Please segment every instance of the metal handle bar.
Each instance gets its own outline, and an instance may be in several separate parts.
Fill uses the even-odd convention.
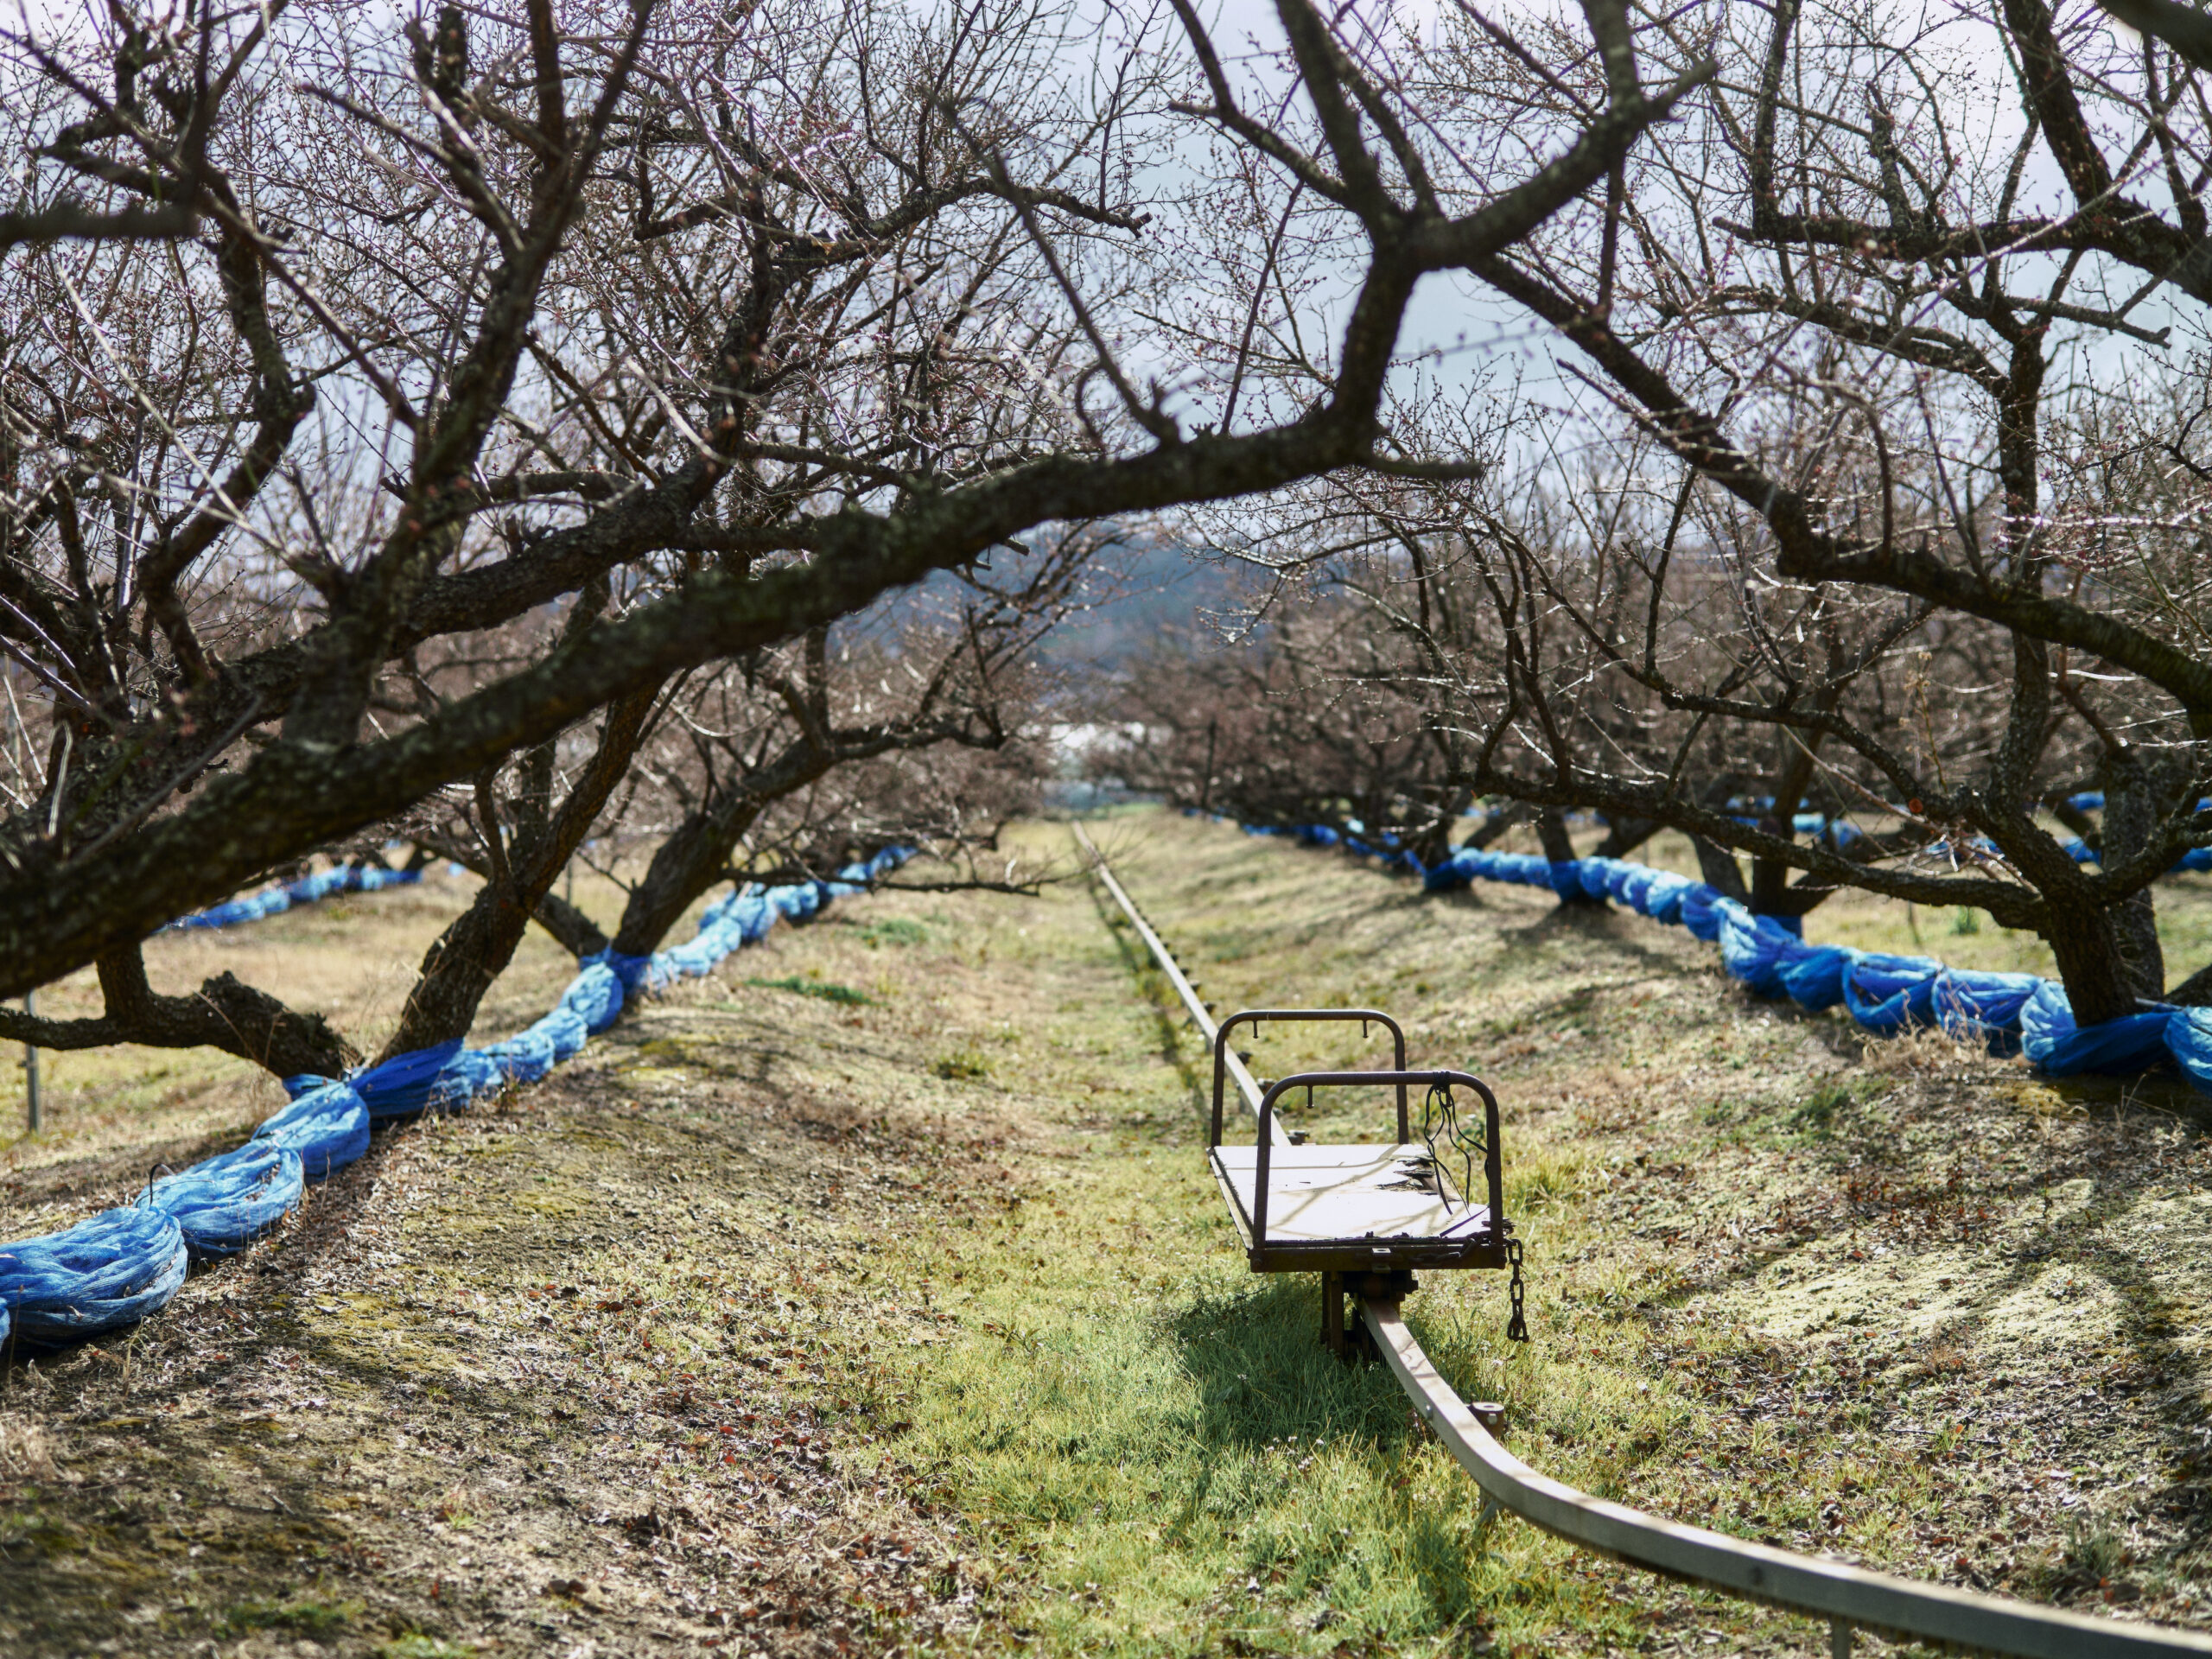
[[[1482,1097],[1485,1107],[1484,1171],[1491,1229],[1501,1233],[1505,1230],[1503,1205],[1499,1109],[1495,1096],[1485,1083],[1473,1074],[1450,1070],[1309,1072],[1296,1074],[1272,1082],[1264,1093],[1259,1109],[1252,1243],[1256,1249],[1267,1247],[1266,1221],[1274,1102],[1287,1090],[1294,1087],[1398,1085],[1402,1115],[1405,1085],[1471,1087]],[[1405,1142],[1403,1116],[1399,1145]],[[1443,1183],[1440,1166],[1438,1173],[1440,1192]]]
[[[1227,1047],[1228,1035],[1239,1022],[1250,1022],[1255,1032],[1263,1020],[1294,1021],[1360,1021],[1363,1027],[1371,1021],[1384,1026],[1394,1036],[1395,1065],[1402,1071],[1408,1064],[1404,1030],[1392,1016],[1372,1008],[1267,1008],[1241,1010],[1226,1016],[1213,1036],[1213,1101],[1208,1150],[1222,1143],[1225,1078],[1230,1052]],[[1404,1085],[1398,1089],[1399,1122],[1398,1140],[1402,1144],[1408,1137],[1408,1101]]]

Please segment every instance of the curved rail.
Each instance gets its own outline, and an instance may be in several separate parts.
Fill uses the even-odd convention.
[[[2177,1654],[2212,1655],[2212,1639],[2191,1632],[2122,1623],[1868,1571],[1840,1560],[1802,1555],[1654,1517],[1624,1505],[1596,1498],[1538,1473],[1503,1448],[1440,1374],[1403,1322],[1398,1302],[1377,1299],[1363,1303],[1364,1319],[1382,1355],[1427,1427],[1483,1491],[1485,1508],[1507,1510],[1565,1540],[1637,1567],[1828,1622],[1834,1659],[1847,1659],[1857,1628],[1937,1644],[1953,1650],[2039,1659],[2145,1659]],[[1074,831],[1106,887],[1129,918],[1210,1041],[1216,1033],[1210,1014],[1163,940],[1141,915],[1079,823]],[[1261,1092],[1239,1065],[1233,1073],[1258,1118]]]

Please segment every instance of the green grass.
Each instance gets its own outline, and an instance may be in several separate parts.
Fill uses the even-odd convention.
[[[742,982],[747,985],[762,988],[782,990],[838,1004],[850,1006],[869,1004],[873,1000],[867,994],[842,984],[817,981],[794,975],[778,978],[750,977]]]
[[[361,1605],[358,1601],[327,1602],[308,1598],[248,1600],[228,1610],[225,1622],[234,1635],[263,1629],[289,1630],[310,1637],[323,1637],[344,1628],[360,1616]]]
[[[2078,1588],[2079,1519],[2024,1494],[2044,1449],[1978,1427],[1977,1379],[2133,1374],[2109,1331],[2068,1330],[2048,1353],[2008,1331],[1984,1354],[1972,1319],[1933,1338],[1909,1328],[1920,1294],[1979,1273],[1993,1306],[2015,1273],[2002,1233],[2042,1215],[2032,1187],[1978,1176],[1957,1190],[1959,1147],[2043,1161],[2090,1121],[2010,1081],[2018,1069],[1929,1038],[1874,1046],[1864,1066],[1808,1058],[1840,1016],[1781,1017],[1745,1002],[1696,940],[1627,914],[1564,915],[1543,895],[1503,888],[1437,902],[1348,861],[1157,817],[1116,823],[1116,867],[1220,1006],[1378,1004],[1406,1020],[1414,1061],[1465,1065],[1493,1080],[1503,1102],[1508,1205],[1529,1247],[1531,1345],[1503,1342],[1504,1288],[1493,1274],[1428,1274],[1407,1311],[1418,1338],[1462,1395],[1503,1401],[1516,1453],[1580,1489],[1738,1535],[1928,1577],[1970,1554],[1986,1586],[2028,1595]],[[982,947],[995,967],[1072,959],[1097,981],[1034,1034],[1050,1049],[1103,1068],[1150,1050],[1173,1074],[1099,1108],[1076,1093],[1038,1126],[1043,1179],[1009,1212],[918,1230],[883,1255],[885,1269],[941,1316],[943,1336],[904,1362],[880,1352],[855,1363],[860,1404],[933,1505],[958,1516],[998,1571],[998,1599],[1016,1638],[1047,1654],[1580,1653],[1722,1640],[1720,1651],[1811,1652],[1821,1639],[1808,1624],[1587,1558],[1513,1520],[1481,1527],[1476,1489],[1417,1424],[1387,1372],[1340,1366],[1320,1351],[1314,1281],[1249,1273],[1202,1161],[1205,1053],[1125,926],[1063,894],[995,928]],[[1354,1026],[1270,1027],[1255,1046],[1263,1074],[1375,1064],[1382,1044]],[[1296,1116],[1319,1139],[1377,1139],[1389,1103],[1343,1093]],[[2139,1422],[2107,1419],[2082,1431],[2114,1444],[2120,1491],[2156,1442]],[[1039,1090],[1037,1050],[988,1050],[992,1085]],[[2146,1581],[2201,1582],[2200,1568],[2171,1559]],[[1809,1335],[1777,1335],[1779,1321],[1811,1305]],[[2005,944],[1986,927],[1963,945]]]

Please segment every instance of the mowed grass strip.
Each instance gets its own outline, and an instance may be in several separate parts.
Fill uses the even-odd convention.
[[[906,1363],[881,1363],[861,1403],[889,1430],[921,1498],[959,1513],[993,1560],[1006,1633],[1045,1652],[1097,1653],[1471,1651],[1548,1641],[1561,1632],[1628,1641],[1640,1622],[1564,1552],[1524,1531],[1478,1530],[1477,1494],[1419,1425],[1386,1370],[1342,1366],[1319,1347],[1317,1281],[1250,1274],[1205,1168],[1199,1082],[1204,1052],[1125,929],[1114,926],[1095,893],[1059,887],[974,949],[1034,987],[1055,975],[1059,1003],[1014,1054],[995,1051],[982,1089],[1029,1096],[1041,1136],[1023,1160],[1022,1196],[1001,1213],[925,1229],[886,1254],[885,1268],[948,1323]],[[1329,1001],[1297,938],[1308,925],[1297,903],[1262,914],[1244,900],[1186,902],[1210,884],[1194,869],[1190,889],[1149,888],[1193,939],[1209,921],[1281,931],[1280,993],[1236,1001]],[[1482,1374],[1487,1393],[1532,1363],[1502,1343],[1503,1284],[1486,1275],[1480,1285],[1436,1292],[1454,1361]],[[1633,1395],[1611,1401],[1636,1434],[1662,1437],[1673,1427],[1674,1402]],[[1161,862],[1206,856],[1171,819],[1148,826]],[[1516,1168],[1523,1200],[1567,1179],[1532,1150]],[[1345,871],[1292,869],[1341,883]]]
[[[1464,1395],[1505,1402],[1510,1446],[1536,1466],[1586,1490],[1738,1535],[1972,1587],[2200,1624],[2206,1567],[2188,1517],[2206,1496],[2195,1446],[2205,1384],[2177,1320],[2202,1251],[2154,1238],[2207,1198],[2206,1148],[2189,1120],[2100,1084],[2053,1089],[2005,1062],[1932,1038],[1863,1046],[1844,1024],[1753,1004],[1689,936],[1618,912],[1561,912],[1547,895],[1493,888],[1439,901],[1366,867],[1160,815],[1135,814],[1101,832],[1119,871],[1217,1006],[1376,1004],[1407,1020],[1414,1063],[1464,1065],[1492,1079],[1504,1104],[1509,1205],[1529,1247],[1532,1344],[1503,1344],[1504,1287],[1495,1274],[1433,1275],[1408,1306],[1416,1332]],[[1065,887],[1026,911],[1017,974],[1049,957],[1071,989],[1020,1057],[994,1054],[978,1087],[1029,1094],[1046,1134],[1024,1163],[1026,1198],[1002,1216],[916,1231],[891,1256],[950,1322],[868,1401],[931,1499],[963,1515],[993,1556],[1012,1633],[1052,1652],[1820,1651],[1827,1635],[1811,1624],[1590,1558],[1508,1518],[1478,1530],[1477,1491],[1417,1426],[1386,1372],[1340,1368],[1319,1352],[1314,1280],[1250,1275],[1202,1163],[1204,1048],[1099,897]],[[1254,1059],[1262,1074],[1382,1062],[1381,1033],[1308,1026],[1268,1030]],[[1381,1096],[1321,1101],[1295,1121],[1323,1138],[1384,1139],[1391,1108]],[[1085,1099],[1082,1068],[1120,1061],[1116,1086]]]

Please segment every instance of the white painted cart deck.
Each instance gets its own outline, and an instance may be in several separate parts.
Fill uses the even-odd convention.
[[[1409,1143],[1395,1145],[1293,1145],[1269,1147],[1266,1212],[1268,1244],[1300,1244],[1389,1239],[1436,1239],[1482,1232],[1488,1227],[1488,1208],[1467,1204],[1446,1185],[1440,1196],[1435,1166],[1425,1145]],[[1258,1148],[1226,1145],[1211,1149],[1212,1164],[1247,1244],[1252,1243]]]

